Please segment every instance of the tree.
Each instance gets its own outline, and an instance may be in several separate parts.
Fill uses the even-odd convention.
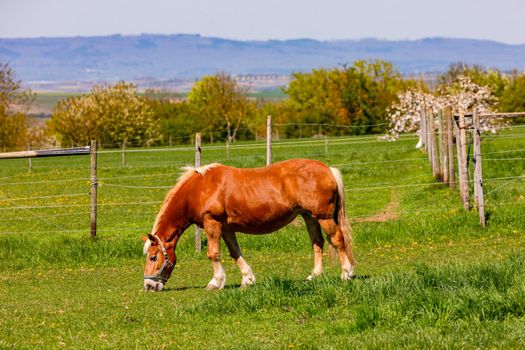
[[[203,124],[203,121],[195,116],[195,112],[191,105],[186,101],[176,99],[159,98],[149,101],[156,119],[159,121],[162,140],[177,143],[183,143],[188,141],[195,133],[205,129],[206,125]]]
[[[501,97],[509,82],[509,79],[498,70],[487,69],[479,65],[471,65],[461,62],[451,63],[447,71],[438,77],[438,90],[442,90],[458,83],[461,78],[468,77],[474,84],[489,88],[493,95],[497,98]]]
[[[525,73],[520,75],[514,75],[511,80],[509,84],[503,93],[500,100],[500,110],[506,112],[521,112],[525,111]]]
[[[297,73],[293,75],[293,79],[286,91],[290,98],[290,104],[302,117],[307,122],[341,124],[357,127],[351,129],[339,128],[332,130],[333,134],[350,133],[362,133],[379,132],[384,130],[383,124],[387,121],[387,107],[395,100],[398,91],[411,83],[405,81],[389,62],[377,60],[378,61],[356,61],[353,66],[344,66],[340,68],[328,70],[324,69],[314,70],[310,73]]]
[[[217,130],[225,130],[230,137],[230,143],[235,140],[240,127],[247,115],[252,110],[249,101],[245,95],[247,91],[238,85],[236,81],[228,74],[221,73],[211,76],[206,76],[196,83],[192,89],[188,97],[189,104],[195,109],[196,115],[203,119],[208,127],[206,132],[213,132]]]
[[[69,146],[89,143],[93,138],[104,144],[119,144],[125,141],[141,145],[153,143],[160,135],[159,126],[150,105],[146,99],[137,95],[136,85],[121,82],[114,85],[95,85],[89,94],[77,97],[71,97],[58,103],[53,112],[49,125],[50,129],[55,133],[59,141],[64,145]]]
[[[433,114],[436,114],[445,107],[450,107],[454,115],[471,113],[472,109],[475,107],[479,113],[490,113],[497,103],[497,99],[492,93],[489,87],[474,83],[469,76],[457,76],[454,80],[450,80],[446,85],[440,87],[439,94],[434,94],[427,92],[421,88],[410,88],[398,94],[398,100],[391,105],[388,109],[390,124],[390,128],[386,138],[393,140],[397,139],[400,133],[409,132],[419,132],[419,137],[418,148],[422,143],[422,136],[420,132],[420,117],[424,109],[431,109]],[[483,118],[481,121],[481,130],[495,132],[505,125],[504,121],[496,119],[489,119]],[[467,122],[472,123],[471,118]]]
[[[16,148],[25,148],[30,140],[28,130],[28,122],[26,114],[29,109],[34,97],[31,91],[23,88],[20,81],[16,80],[14,70],[7,64],[0,64],[0,145]]]

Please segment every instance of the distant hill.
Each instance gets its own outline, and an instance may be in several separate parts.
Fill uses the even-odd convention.
[[[491,41],[460,39],[434,38],[409,41],[391,41],[371,39],[355,40],[321,41],[307,39],[256,41],[239,41],[193,35],[145,35],[127,36],[118,35],[95,37],[0,39],[0,62],[9,62],[16,71],[18,77],[25,82],[48,81],[90,81],[195,79],[204,75],[224,71],[236,75],[264,74],[287,75],[296,71],[306,71],[320,67],[333,67],[361,59],[382,59],[390,61],[403,73],[410,74],[445,71],[452,62],[462,61],[505,70],[514,69],[525,70],[525,45],[509,45]]]

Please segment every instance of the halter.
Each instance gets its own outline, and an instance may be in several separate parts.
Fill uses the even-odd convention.
[[[156,282],[162,282],[160,283],[164,284],[167,282],[168,278],[163,277],[162,275],[164,271],[167,266],[170,266],[171,269],[173,269],[175,265],[171,262],[169,258],[166,250],[161,240],[158,236],[155,236],[159,243],[164,259],[163,263],[161,267],[157,273],[153,275],[144,275],[144,279],[148,279],[152,280]]]

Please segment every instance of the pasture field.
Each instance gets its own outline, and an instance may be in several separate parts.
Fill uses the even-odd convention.
[[[62,92],[39,92],[35,94],[35,99],[32,104],[31,112],[36,113],[51,114],[56,104],[61,101],[69,97],[73,97],[82,95],[82,93]],[[276,100],[284,99],[286,96],[280,88],[267,89],[267,90],[252,92],[248,94],[248,96],[255,99]],[[147,96],[152,99],[187,98],[188,93],[157,92],[154,94],[148,93]],[[141,93],[142,97],[147,94]]]
[[[300,219],[273,235],[253,236],[239,234],[240,245],[257,278],[257,285],[240,291],[241,274],[222,246],[223,260],[227,275],[226,290],[209,292],[204,289],[213,272],[204,252],[194,253],[192,227],[182,236],[177,250],[178,264],[164,291],[150,294],[142,291],[144,259],[140,237],[150,230],[168,186],[175,184],[181,166],[194,163],[193,147],[131,149],[127,154],[127,167],[121,167],[119,151],[103,149],[99,155],[99,193],[98,234],[96,240],[89,239],[89,156],[33,159],[33,173],[28,173],[26,159],[0,161],[0,348],[229,348],[250,349],[283,348],[525,348],[525,128],[516,127],[483,139],[487,229],[479,227],[477,211],[464,212],[457,192],[433,180],[426,155],[415,149],[416,138],[408,135],[395,142],[378,141],[374,136],[331,138],[326,152],[323,140],[301,139],[274,143],[274,161],[296,157],[317,158],[343,171],[347,193],[347,211],[352,223],[357,261],[356,278],[348,282],[339,281],[340,268],[326,257],[324,275],[309,283],[304,281],[313,266],[313,254],[304,225]],[[202,163],[220,162],[241,167],[263,166],[265,162],[265,145],[248,141],[231,147],[231,160],[226,160],[224,147],[217,144],[203,146]]]
[[[73,97],[81,95],[80,93],[60,92],[39,92],[35,94],[35,98],[32,104],[31,109],[32,113],[38,113],[51,114],[56,104],[61,101],[69,97]]]

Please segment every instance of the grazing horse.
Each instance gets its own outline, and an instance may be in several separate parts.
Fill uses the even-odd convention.
[[[314,268],[306,280],[310,280],[322,273],[322,257],[324,241],[321,228],[325,231],[330,244],[336,249],[341,263],[343,281],[353,277],[352,239],[345,212],[345,194],[341,173],[319,161],[303,159],[293,159],[258,168],[240,169],[215,163],[197,168],[185,168],[186,172],[180,177],[176,185],[169,191],[157,216],[152,231],[144,238],[144,252],[147,256],[144,277],[144,289],[154,291],[160,291],[172,273],[176,262],[176,245],[182,233],[192,224],[204,228],[208,241],[208,256],[213,266],[213,277],[207,285],[207,289],[221,289],[225,286],[226,274],[220,262],[220,238],[224,240],[231,256],[236,262],[242,275],[241,288],[255,283],[255,276],[243,257],[236,238],[236,232],[255,234],[271,233],[292,222],[298,214],[304,218],[314,251]]]

